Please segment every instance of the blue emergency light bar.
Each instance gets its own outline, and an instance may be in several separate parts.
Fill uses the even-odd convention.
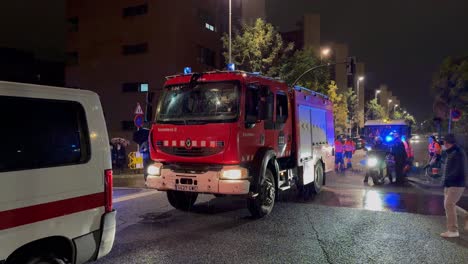
[[[235,64],[233,63],[228,63],[227,66],[227,70],[230,71],[235,71]]]
[[[184,74],[191,74],[192,72],[192,71],[191,67],[185,67],[184,70]]]

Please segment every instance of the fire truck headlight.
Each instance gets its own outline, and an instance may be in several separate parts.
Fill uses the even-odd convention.
[[[247,179],[248,177],[248,171],[246,168],[242,168],[241,167],[237,168],[232,168],[223,169],[221,172],[221,179],[232,180],[236,180]]]
[[[373,157],[369,157],[371,158],[368,158],[367,162],[367,166],[370,167],[374,167],[376,166],[378,162],[377,158]]]
[[[148,166],[147,171],[148,175],[155,176],[160,176],[161,174],[161,170],[162,164],[158,163],[154,163],[156,164],[151,164],[153,165]]]

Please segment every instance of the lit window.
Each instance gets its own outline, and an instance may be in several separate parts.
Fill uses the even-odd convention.
[[[122,86],[122,92],[126,93],[137,92],[147,92],[149,91],[149,87],[148,83],[145,83],[133,82],[131,83],[124,83]]]
[[[148,92],[149,90],[149,85],[146,83],[141,83],[140,86],[140,92]]]
[[[212,25],[208,23],[205,23],[205,28],[211,31],[215,31],[215,27]]]

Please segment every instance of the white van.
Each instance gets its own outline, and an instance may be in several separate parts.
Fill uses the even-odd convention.
[[[9,264],[34,263],[83,263],[97,259],[109,253],[113,244],[116,225],[116,212],[112,208],[112,176],[109,141],[102,108],[97,94],[89,91],[16,83],[0,82],[0,263]]]

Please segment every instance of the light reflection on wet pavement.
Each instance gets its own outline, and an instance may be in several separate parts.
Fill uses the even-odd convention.
[[[358,190],[346,190],[329,188],[325,188],[323,192],[312,200],[309,202],[328,206],[358,208],[376,211],[388,211],[414,213],[428,215],[445,215],[442,195],[431,194],[416,192],[397,192],[368,189]],[[468,208],[468,199],[465,195],[462,199],[459,204],[463,208]]]

